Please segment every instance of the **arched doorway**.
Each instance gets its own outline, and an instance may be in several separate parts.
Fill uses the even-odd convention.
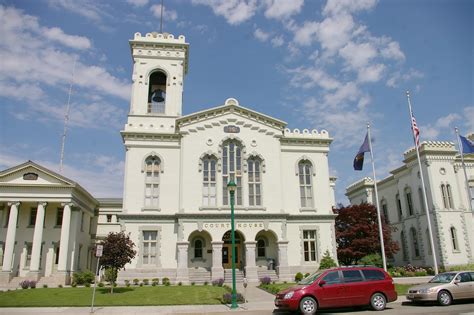
[[[231,229],[223,235],[222,241],[224,242],[222,250],[222,263],[224,269],[232,269],[232,246]],[[235,231],[235,268],[240,269],[245,265],[245,260],[243,256],[243,244],[245,240],[243,236],[239,231]]]

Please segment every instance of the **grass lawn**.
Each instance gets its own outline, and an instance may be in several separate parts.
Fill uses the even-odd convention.
[[[296,284],[294,283],[275,283],[277,284],[272,284],[261,286],[259,287],[262,289],[270,293],[275,294],[282,290],[292,286]],[[406,295],[407,291],[409,287],[413,286],[413,284],[395,284],[395,288],[396,290],[398,295]]]
[[[170,305],[188,305],[211,304],[221,304],[223,294],[227,292],[224,287],[210,286],[159,286],[153,287],[120,287],[114,288],[114,294],[109,294],[110,288],[96,288],[95,306],[123,306]],[[91,306],[93,288],[81,288],[51,288],[21,289],[13,291],[0,292],[0,307],[42,307],[65,306]]]

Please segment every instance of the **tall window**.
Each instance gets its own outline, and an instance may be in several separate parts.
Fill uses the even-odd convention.
[[[64,210],[63,208],[59,208],[57,209],[56,220],[56,226],[62,226],[63,214]]]
[[[309,207],[309,208],[313,207],[313,203],[312,180],[312,164],[308,161],[300,161],[298,165],[300,194],[301,207]]]
[[[457,234],[456,229],[455,227],[451,227],[450,230],[452,245],[454,251],[459,251],[459,248],[457,238]]]
[[[448,204],[447,195],[446,187],[443,183],[441,186],[441,190],[443,202],[444,208],[448,208]]]
[[[257,257],[260,258],[264,258],[266,257],[266,253],[265,240],[263,239],[259,239],[257,242]]]
[[[35,208],[31,208],[30,212],[29,225],[30,226],[34,226],[36,221],[37,209]]]
[[[231,180],[233,180],[237,186],[235,193],[235,205],[242,205],[242,173],[241,148],[240,143],[234,140],[225,142],[222,149],[223,177],[223,204],[228,206],[229,202],[229,194],[227,190],[227,183]]]
[[[418,188],[418,192],[420,203],[420,208],[422,213],[425,213],[426,211],[425,205],[424,198],[423,194],[422,189],[421,187]]]
[[[447,183],[446,188],[447,201],[449,208],[454,209],[454,205],[452,196],[452,192],[450,184],[448,184]]]
[[[155,265],[156,263],[157,251],[157,231],[143,231],[143,246],[142,257],[143,265]]]
[[[149,82],[148,107],[148,113],[155,114],[160,114],[165,113],[166,91],[166,74],[160,71],[155,71],[150,75]]]
[[[408,260],[408,256],[406,240],[404,231],[401,231],[400,237],[401,241],[402,253],[403,260],[406,261]]]
[[[401,204],[400,196],[398,193],[396,196],[396,202],[398,214],[399,221],[401,221],[403,217],[402,207]]]
[[[254,158],[248,160],[248,174],[249,196],[249,206],[259,206],[262,204],[261,197],[261,160]]]
[[[203,206],[216,206],[216,166],[217,162],[216,159],[210,156],[206,156],[203,160]]]
[[[203,256],[203,244],[202,240],[198,239],[196,239],[194,243],[194,258],[202,258]]]
[[[414,257],[416,258],[420,256],[419,245],[416,229],[412,227],[410,230],[410,232],[412,240],[412,249]]]
[[[414,214],[413,207],[413,205],[411,191],[410,189],[406,189],[405,191],[405,195],[408,212],[408,215],[411,216]]]
[[[384,218],[386,223],[389,223],[388,209],[386,200],[384,200],[386,199],[382,200],[382,204],[381,206]]]
[[[29,267],[31,262],[32,245],[32,243],[27,243],[26,246],[26,256],[25,267]]]
[[[304,230],[303,233],[303,242],[304,256],[304,260],[308,262],[312,262],[316,261],[317,257],[316,252],[316,231],[314,230]]]
[[[151,156],[146,159],[145,164],[145,171],[146,175],[145,184],[145,207],[157,207],[159,199],[159,187],[160,175],[161,163],[160,159],[156,156]]]

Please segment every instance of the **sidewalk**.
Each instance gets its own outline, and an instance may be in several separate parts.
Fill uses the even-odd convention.
[[[136,315],[159,314],[214,314],[212,315],[227,314],[230,312],[237,312],[241,314],[257,314],[263,311],[269,312],[275,309],[274,304],[274,295],[268,293],[250,284],[245,291],[242,284],[237,284],[237,291],[247,296],[247,303],[239,304],[239,308],[235,310],[231,310],[229,305],[193,305],[171,306],[144,306],[100,307],[94,307],[94,314],[103,315],[111,314],[116,315]],[[90,307],[48,307],[44,308],[0,308],[0,314],[10,315],[53,314],[82,315],[90,313]],[[397,300],[392,303],[401,303],[407,301],[405,296],[399,296]]]

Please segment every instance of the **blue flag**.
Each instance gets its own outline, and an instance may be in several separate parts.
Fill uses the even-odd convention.
[[[363,166],[364,158],[364,153],[366,152],[370,152],[370,149],[368,139],[368,134],[366,134],[365,139],[358,152],[354,159],[353,164],[354,170],[362,170]]]
[[[466,154],[473,153],[474,153],[474,144],[468,139],[467,138],[460,135],[459,136],[461,141],[462,149],[462,153]]]

